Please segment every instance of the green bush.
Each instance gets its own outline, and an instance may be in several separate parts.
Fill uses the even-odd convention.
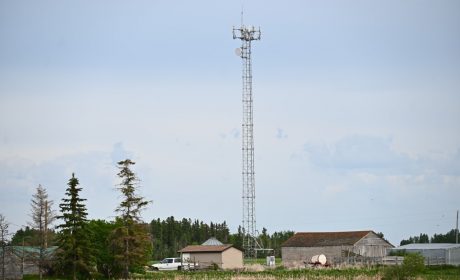
[[[213,262],[211,265],[211,270],[216,271],[220,269],[218,264]]]
[[[408,276],[402,266],[395,265],[393,266],[389,266],[384,269],[384,271],[382,279],[385,280],[394,280],[392,279],[399,280],[403,280],[408,278]]]
[[[423,273],[424,269],[425,269],[424,258],[420,253],[416,253],[414,254],[406,254],[404,258],[403,264],[401,266],[395,265],[397,266],[390,266],[385,268],[383,275],[383,279],[396,279],[401,280],[411,278]]]
[[[407,254],[404,258],[404,260],[402,266],[404,270],[406,270],[409,276],[415,276],[420,274],[423,273],[424,269],[425,269],[424,258],[421,254],[417,253],[413,254]]]

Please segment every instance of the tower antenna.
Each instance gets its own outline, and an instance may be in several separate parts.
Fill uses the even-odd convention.
[[[244,20],[243,22],[244,16],[243,18],[244,14],[244,5],[242,2],[241,11],[241,25],[239,26],[243,27],[243,24]]]
[[[248,258],[256,257],[258,250],[264,250],[257,241],[256,215],[255,210],[255,186],[254,153],[253,112],[252,79],[251,50],[251,42],[255,40],[260,40],[261,36],[260,28],[257,29],[253,26],[243,26],[243,10],[242,8],[241,17],[241,26],[238,28],[233,27],[233,39],[241,39],[241,48],[236,48],[236,54],[242,58],[242,101],[243,107],[242,130],[242,192],[243,214],[242,222],[243,236],[243,248],[245,252],[245,256]]]

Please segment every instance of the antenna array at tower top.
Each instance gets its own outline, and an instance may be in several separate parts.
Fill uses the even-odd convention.
[[[239,28],[233,28],[233,39],[240,39],[245,41],[260,40],[261,36],[260,26],[257,30],[254,26],[245,26],[243,25]]]

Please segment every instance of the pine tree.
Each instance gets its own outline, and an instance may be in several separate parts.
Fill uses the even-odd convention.
[[[134,172],[129,168],[136,163],[127,158],[126,160],[118,162],[119,173],[117,174],[122,181],[117,188],[122,194],[122,201],[115,211],[120,214],[117,218],[118,227],[112,233],[111,243],[115,254],[115,261],[122,271],[121,276],[126,279],[129,277],[129,271],[142,266],[146,265],[151,249],[151,239],[148,230],[148,225],[142,223],[140,214],[150,202],[143,197],[138,195],[136,191],[138,188],[138,179]]]
[[[64,222],[56,227],[61,230],[58,239],[58,247],[59,245],[58,258],[59,262],[58,269],[64,276],[71,276],[74,280],[78,278],[89,278],[93,270],[94,263],[93,259],[91,246],[89,243],[89,232],[86,227],[87,221],[87,211],[84,202],[86,199],[80,198],[79,193],[83,188],[78,187],[79,183],[78,179],[72,173],[72,178],[70,178],[66,192],[66,198],[63,198],[60,206],[61,216],[56,217]]]

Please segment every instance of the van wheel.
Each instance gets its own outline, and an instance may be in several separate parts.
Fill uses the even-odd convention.
[[[182,267],[180,266],[178,266],[177,270],[180,271],[182,270]]]

